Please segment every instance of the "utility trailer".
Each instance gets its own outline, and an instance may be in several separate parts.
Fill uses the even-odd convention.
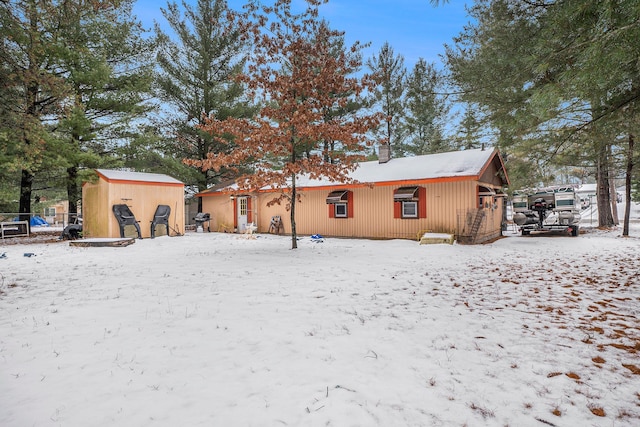
[[[575,188],[568,186],[557,186],[514,193],[512,202],[513,210],[513,219],[523,235],[528,235],[533,231],[559,231],[569,233],[573,236],[579,236],[579,229],[581,204],[579,196],[575,193]]]

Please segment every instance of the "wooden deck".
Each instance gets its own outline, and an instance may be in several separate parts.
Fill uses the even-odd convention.
[[[134,238],[89,238],[87,239],[83,239],[72,241],[70,241],[70,246],[85,247],[122,247],[130,245],[136,242]]]

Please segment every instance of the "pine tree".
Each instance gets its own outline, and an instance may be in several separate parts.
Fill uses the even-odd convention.
[[[80,187],[83,169],[114,165],[119,162],[118,147],[129,143],[136,132],[135,120],[143,118],[153,107],[144,101],[149,97],[152,82],[151,55],[153,51],[153,43],[143,38],[140,24],[131,18],[132,0],[123,0],[111,3],[102,3],[100,7],[80,2],[64,2],[59,10],[67,24],[61,30],[60,36],[67,48],[59,63],[67,83],[72,92],[66,102],[68,106],[61,111],[56,133],[61,151],[61,163],[66,169],[65,185],[69,202],[69,213],[71,222],[77,213],[77,204],[81,197]]]
[[[458,130],[457,145],[459,149],[464,149],[466,150],[480,147],[481,133],[481,121],[478,116],[473,105],[466,105],[460,125]]]
[[[217,141],[216,136],[200,130],[206,118],[211,116],[221,120],[231,117],[251,117],[255,111],[245,94],[245,87],[233,78],[242,71],[248,50],[246,29],[238,14],[231,13],[225,0],[198,0],[195,8],[183,1],[181,10],[176,3],[170,3],[162,12],[177,40],[171,39],[157,24],[156,31],[161,45],[157,57],[161,70],[157,82],[159,97],[166,103],[165,120],[160,126],[167,132],[163,151],[171,158],[205,160],[209,154],[229,150],[231,146]],[[218,170],[193,169],[179,172],[183,180],[197,191],[202,191],[221,180],[229,177],[229,171],[223,167]],[[199,198],[199,212],[203,208]]]
[[[639,75],[638,65],[640,28],[637,1],[627,0],[612,2],[533,2],[518,0],[485,0],[477,3],[470,11],[476,23],[467,27],[455,41],[455,46],[447,48],[447,64],[454,80],[462,90],[462,100],[482,106],[488,126],[499,130],[497,144],[505,152],[534,159],[528,177],[535,174],[534,165],[591,167],[595,169],[599,188],[599,226],[613,226],[608,182],[616,167],[609,154],[611,145],[623,140],[622,134],[637,134],[638,120],[633,106],[638,100],[638,87],[634,85]],[[520,179],[511,173],[512,183]]]
[[[360,71],[360,67],[362,63],[362,50],[369,45],[355,44],[352,49],[348,49],[345,45],[344,34],[331,31],[329,23],[324,20],[320,22],[320,27],[316,33],[315,37],[328,37],[327,41],[331,44],[331,55],[337,58],[341,55],[345,56],[347,65],[356,64],[358,68],[350,68],[340,71],[348,76]],[[353,93],[336,93],[328,95],[338,98],[346,98],[349,100],[343,105],[337,103],[334,105],[327,105],[324,109],[324,122],[330,122],[338,118],[346,121],[350,117],[357,116],[366,105],[366,101],[359,97],[352,97]],[[340,149],[339,141],[325,140],[323,143],[324,162],[334,163],[333,153]],[[314,43],[320,43],[324,40],[314,40]],[[310,156],[311,152],[306,154]]]
[[[444,99],[437,94],[437,90],[441,83],[441,77],[435,68],[434,64],[428,64],[423,58],[419,58],[412,71],[407,78],[405,99],[406,111],[405,133],[406,137],[405,148],[406,152],[416,155],[428,154],[449,151],[452,147],[445,139],[443,131],[443,121],[448,111],[448,107]]]
[[[3,170],[14,171],[19,175],[19,204],[18,209],[21,220],[29,220],[34,179],[38,171],[55,165],[56,152],[47,149],[51,141],[49,118],[59,112],[60,102],[69,94],[69,89],[64,79],[58,73],[59,59],[66,48],[59,40],[59,28],[65,25],[57,11],[58,3],[36,0],[8,1],[0,3],[0,66],[4,77],[2,90],[3,112],[2,126],[4,142],[3,147]]]
[[[97,166],[114,157],[115,145],[123,143],[132,131],[132,120],[142,113],[143,94],[149,86],[151,73],[148,64],[140,61],[149,45],[139,37],[139,25],[130,19],[132,0],[118,0],[95,2],[20,0],[0,4],[2,43],[2,69],[7,78],[3,89],[5,134],[7,138],[6,152],[10,154],[2,168],[10,170],[20,169],[20,194],[19,211],[24,220],[31,211],[32,191],[37,180],[59,186],[59,180],[66,183],[71,215],[75,214],[80,197],[79,174],[82,168]]]
[[[405,135],[403,135],[405,115],[404,96],[406,88],[406,69],[404,65],[404,58],[401,54],[396,55],[393,49],[387,41],[377,54],[367,60],[367,66],[375,77],[378,86],[372,91],[371,100],[374,105],[378,107],[385,117],[379,131],[385,143],[389,145],[393,154],[401,157],[405,155],[404,140]]]

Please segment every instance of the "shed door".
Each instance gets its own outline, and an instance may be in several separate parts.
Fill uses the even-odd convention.
[[[248,197],[241,196],[237,198],[237,226],[238,232],[244,232],[246,228],[248,221],[248,214],[249,210],[248,205]]]

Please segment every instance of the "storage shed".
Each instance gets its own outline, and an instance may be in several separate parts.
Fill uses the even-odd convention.
[[[83,236],[92,238],[101,237],[113,238],[122,237],[121,226],[114,213],[114,205],[126,205],[134,216],[143,238],[151,237],[152,232],[151,226],[159,206],[164,206],[160,211],[166,212],[169,206],[168,219],[163,227],[155,227],[156,235],[176,235],[184,233],[185,222],[184,183],[164,174],[144,173],[102,169],[97,169],[97,181],[84,183],[82,190],[83,222]],[[122,227],[125,237],[138,237],[137,227],[131,224]]]
[[[297,188],[300,199],[296,207],[296,226],[298,234],[371,238],[399,238],[418,239],[425,231],[453,234],[459,242],[480,243],[500,236],[505,219],[505,195],[502,189],[508,185],[508,178],[498,150],[469,150],[361,163],[351,176],[358,183],[344,183],[313,179],[303,176],[297,177]],[[285,205],[269,205],[276,194],[270,189],[263,189],[253,192],[238,192],[236,185],[216,187],[198,194],[203,200],[203,210],[211,214],[211,229],[243,231],[247,223],[255,223],[259,232],[268,232],[275,217],[280,219],[286,234],[291,231],[290,216]]]

